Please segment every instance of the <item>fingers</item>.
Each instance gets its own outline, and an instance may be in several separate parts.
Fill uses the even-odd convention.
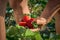
[[[40,29],[44,26],[45,26],[46,23],[47,25],[47,20],[44,18],[37,18],[33,21],[36,22],[38,24],[38,28],[40,28]]]
[[[34,18],[36,19],[32,22],[35,22],[39,25],[46,24],[47,22],[48,21],[44,18]]]
[[[29,29],[33,32],[34,32],[42,30],[42,29],[45,25],[47,22],[48,21],[44,18],[37,18],[32,22],[36,22],[38,24],[38,28],[34,29]]]
[[[46,19],[44,18],[41,18],[37,19],[37,24],[43,24],[43,25],[47,23]]]
[[[29,29],[33,32],[40,31],[40,28],[35,28],[37,29]]]

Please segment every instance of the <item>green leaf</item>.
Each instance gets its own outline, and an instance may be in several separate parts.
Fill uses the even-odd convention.
[[[34,36],[34,32],[33,32],[28,29],[27,29],[25,33],[25,36]]]
[[[18,32],[16,28],[16,27],[11,26],[9,29],[8,28],[6,34],[7,32],[7,36],[12,37],[14,37],[17,33]]]
[[[24,26],[22,26],[16,25],[17,28],[19,29],[23,28],[21,29],[25,29]]]
[[[38,26],[36,22],[33,22],[32,24],[34,27],[35,28],[39,27]]]
[[[38,31],[35,35],[35,39],[38,40],[42,40],[42,38],[39,32]]]

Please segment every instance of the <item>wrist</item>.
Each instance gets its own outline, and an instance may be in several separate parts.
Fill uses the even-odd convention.
[[[24,7],[26,8],[22,8],[23,14],[30,14],[30,11],[28,7]]]

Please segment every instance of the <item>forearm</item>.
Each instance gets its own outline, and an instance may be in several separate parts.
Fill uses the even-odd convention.
[[[54,15],[55,15],[58,10],[57,11],[58,6],[59,8],[60,0],[49,0],[45,8],[40,17],[42,17],[48,20],[48,23]],[[53,3],[54,3],[54,4],[53,5]]]
[[[23,0],[20,5],[22,6],[23,14],[30,14],[30,12],[28,6],[28,0]]]
[[[5,14],[7,1],[5,0],[0,0],[0,40],[6,40],[6,35],[5,24]]]
[[[20,22],[24,14],[29,14],[28,3],[27,4],[28,0],[9,0],[9,2],[12,9],[13,7],[14,12],[14,16],[17,24]]]

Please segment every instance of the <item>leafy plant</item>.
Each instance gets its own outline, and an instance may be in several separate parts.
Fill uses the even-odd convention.
[[[40,40],[41,39],[42,40],[42,38],[40,34],[41,33],[35,32],[30,31],[32,30],[27,29],[22,26],[16,25],[15,27],[13,26],[9,27],[9,29],[7,29],[7,39],[10,40],[17,40],[22,39],[20,40],[25,40],[29,39],[30,40],[34,40],[32,39],[37,40],[37,39]]]

